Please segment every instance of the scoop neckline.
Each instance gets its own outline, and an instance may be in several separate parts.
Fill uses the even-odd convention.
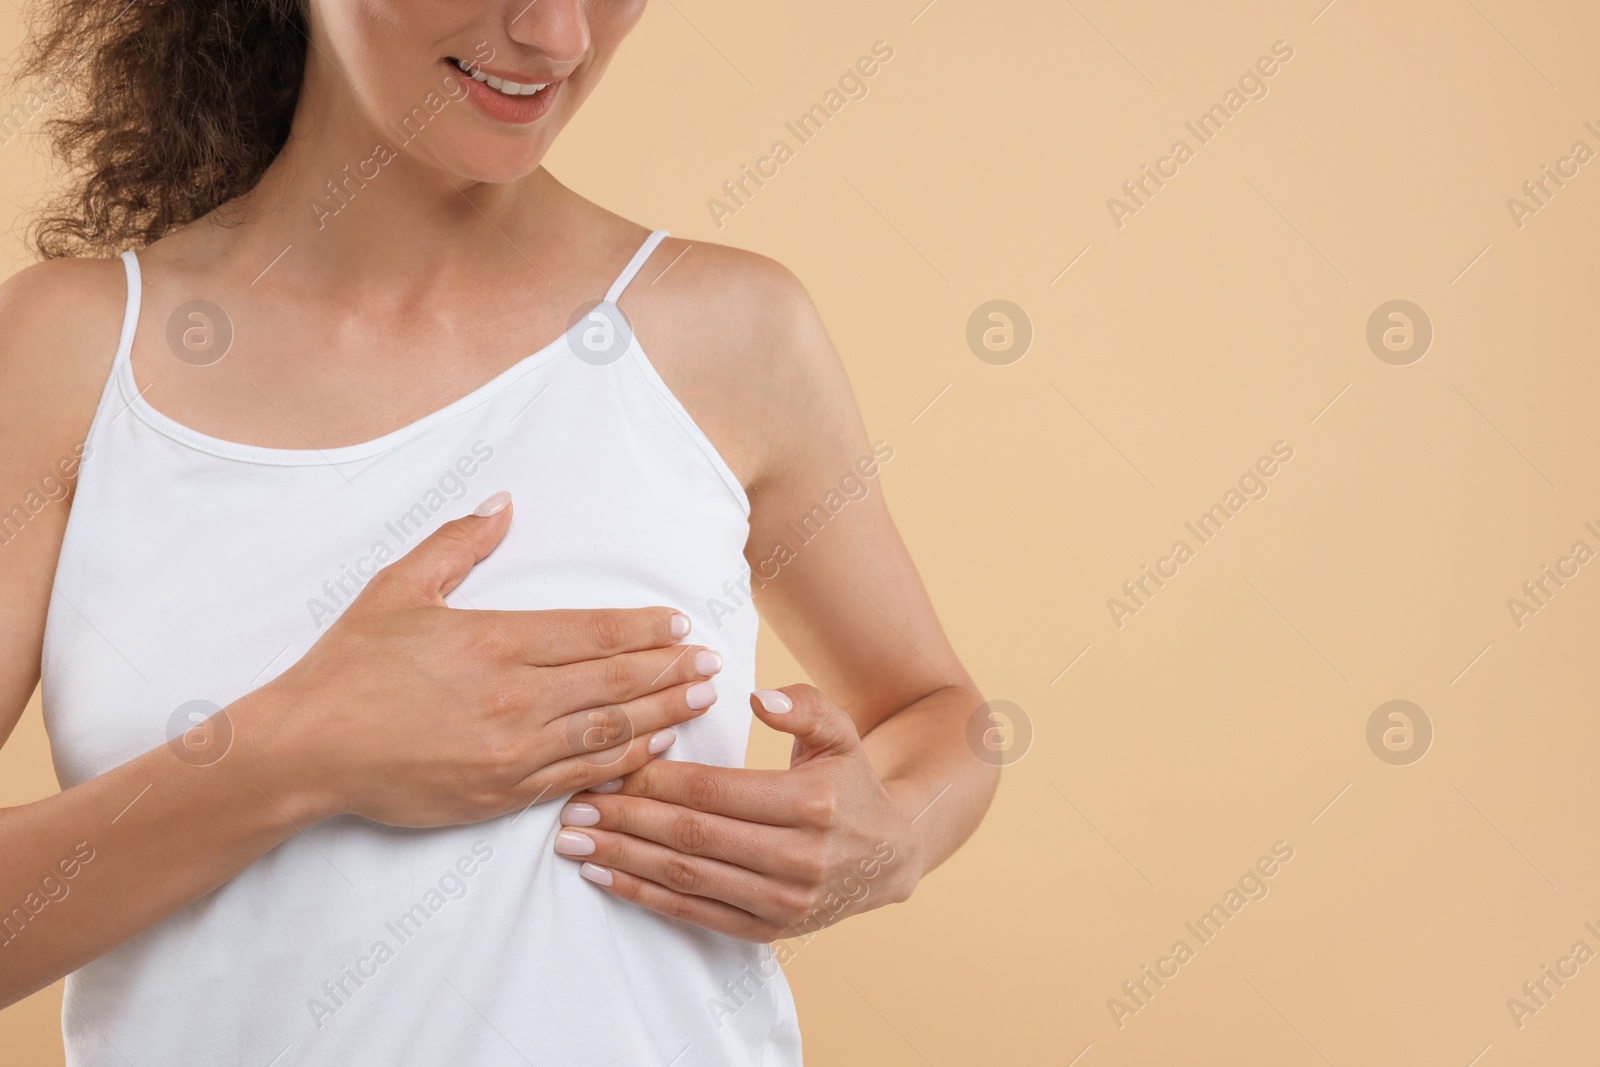
[[[556,356],[568,335],[564,332],[545,345],[522,358],[466,394],[402,426],[366,441],[326,448],[281,448],[235,441],[207,434],[180,422],[153,406],[140,391],[132,369],[131,344],[118,363],[117,378],[126,404],[144,423],[171,439],[217,457],[281,466],[328,466],[360,461],[386,453],[438,424],[481,406],[507,387]],[[637,339],[630,339],[630,352]]]
[[[558,334],[545,346],[521,358],[500,373],[451,402],[372,440],[327,448],[277,448],[214,437],[178,421],[148,401],[133,374],[133,339],[139,324],[139,308],[144,297],[144,269],[135,250],[123,252],[132,284],[123,316],[122,338],[118,338],[115,377],[125,405],[142,423],[174,441],[219,458],[282,467],[325,467],[370,459],[393,450],[435,426],[488,403],[494,396],[559,355],[570,329]],[[624,358],[629,357],[638,345],[638,338],[630,338]]]

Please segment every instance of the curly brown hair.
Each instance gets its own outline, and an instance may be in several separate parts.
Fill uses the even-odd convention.
[[[304,0],[42,0],[31,13],[16,78],[39,79],[33,91],[54,113],[43,129],[57,159],[69,169],[65,184],[48,199],[28,230],[29,245],[43,258],[115,254],[127,248],[141,248],[183,224],[196,220],[252,189],[287,140],[305,69],[308,23]]]

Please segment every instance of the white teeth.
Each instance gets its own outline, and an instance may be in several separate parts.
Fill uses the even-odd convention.
[[[454,60],[456,66],[475,80],[488,85],[489,87],[509,96],[530,96],[547,87],[549,83],[529,84],[522,84],[499,78],[471,68],[461,60]]]
[[[484,79],[489,86],[509,96],[525,96],[532,95],[546,87],[546,84],[522,84],[486,75]]]

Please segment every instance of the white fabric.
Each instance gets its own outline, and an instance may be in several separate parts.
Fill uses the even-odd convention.
[[[669,758],[739,766],[747,743],[757,625],[743,557],[750,508],[739,481],[660,378],[635,338],[609,363],[578,358],[561,337],[458,401],[370,443],[327,449],[274,449],[222,441],[177,424],[140,397],[128,363],[141,296],[138,258],[125,252],[130,300],[114,366],[92,426],[50,603],[43,659],[44,712],[59,782],[69,788],[167,741],[173,711],[194,699],[225,705],[280,673],[309,647],[377,567],[497,490],[511,490],[517,506],[507,538],[448,600],[453,606],[506,609],[672,605],[692,616],[692,640],[724,654],[717,704],[683,728]],[[408,830],[343,816],[306,828],[218,889],[68,977],[63,1020],[69,1065],[497,1065],[799,1064],[795,1007],[772,950],[659,917],[581,880],[576,863],[552,852],[561,797],[516,815],[454,829]],[[657,231],[610,291],[613,302],[664,233]],[[84,831],[98,850],[117,848],[115,827]],[[191,773],[228,773],[228,759]]]

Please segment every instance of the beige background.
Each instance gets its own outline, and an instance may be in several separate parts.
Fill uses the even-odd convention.
[[[1519,630],[1505,601],[1600,523],[1593,309],[1600,162],[1590,163],[1519,230],[1505,202],[1580,139],[1600,151],[1600,79],[1592,56],[1600,19],[1591,4],[1495,0],[1190,4],[901,2],[676,0],[654,4],[604,86],[549,161],[559,178],[639,221],[772,254],[808,282],[845,357],[872,431],[897,449],[881,479],[948,627],[987,694],[1019,704],[1035,732],[978,835],[906,905],[857,918],[803,947],[790,970],[814,1064],[1569,1064],[1600,1038],[1600,963],[1590,963],[1519,1030],[1505,1001],[1600,923],[1596,694],[1600,564],[1590,564]],[[719,231],[705,203],[881,39],[896,53],[869,87]],[[1295,449],[1269,486],[1120,630],[1105,604],[1280,439]],[[1395,297],[1416,301],[1434,323],[1432,349],[1409,367],[1380,362],[1364,341],[1368,315]],[[1025,308],[1037,335],[1025,358],[1005,367],[979,361],[964,340],[969,314],[995,297]],[[1368,716],[1394,697],[1420,704],[1437,732],[1425,759],[1405,767],[1381,762],[1365,741]],[[60,1063],[57,988],[0,1013],[6,1062]],[[0,802],[22,802],[54,790],[36,705],[0,757]],[[1279,39],[1295,54],[1211,144],[1183,130]],[[1280,839],[1295,855],[1210,945],[1184,930]],[[1196,156],[1119,230],[1105,201],[1182,136]],[[1196,957],[1119,1030],[1106,1002],[1182,937]],[[0,148],[0,200],[17,220],[47,175],[32,146]],[[783,648],[764,637],[764,682],[799,680]],[[783,743],[757,736],[755,758],[780,760]],[[15,42],[8,4],[0,46]]]

